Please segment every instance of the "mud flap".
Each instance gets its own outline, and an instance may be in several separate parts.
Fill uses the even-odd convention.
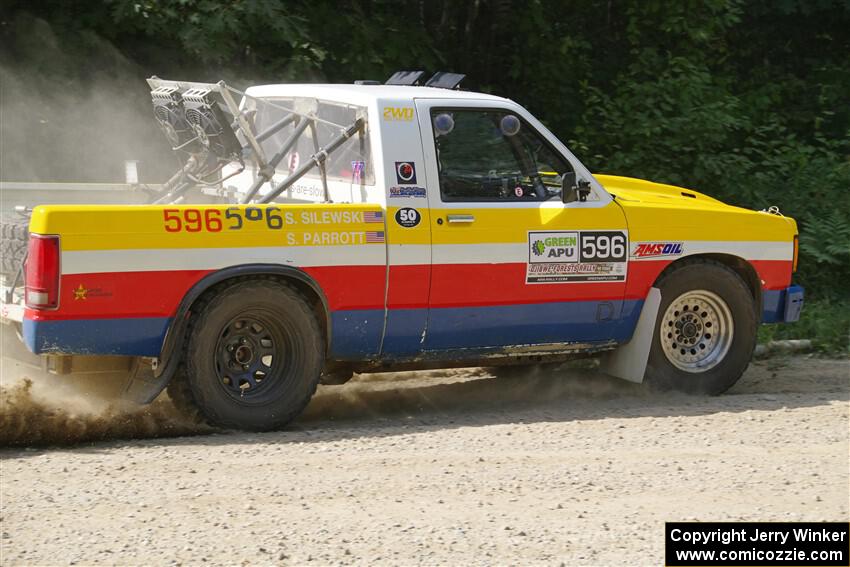
[[[652,287],[647,295],[633,335],[630,341],[603,355],[601,359],[600,370],[606,374],[632,382],[639,383],[643,381],[648,359],[658,311],[661,300],[661,293],[658,288]]]
[[[127,379],[121,398],[136,404],[142,405],[150,403],[164,390],[171,376],[167,375],[156,376],[149,359],[139,357],[135,359]]]

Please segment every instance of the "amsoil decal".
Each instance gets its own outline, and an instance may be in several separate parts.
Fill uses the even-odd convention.
[[[680,256],[683,252],[683,242],[648,242],[646,243],[635,243],[631,253],[631,257],[637,259],[673,256]]]
[[[395,162],[396,173],[397,179],[397,183],[401,185],[416,185],[416,175],[414,162],[403,161],[405,162]]]
[[[528,232],[529,257],[527,268],[526,283],[552,283],[625,281],[627,273],[627,254],[628,238],[625,231],[555,231],[551,232]]]

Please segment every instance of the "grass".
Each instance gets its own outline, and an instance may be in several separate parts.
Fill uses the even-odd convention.
[[[815,350],[824,354],[841,355],[850,355],[850,300],[839,300],[820,299],[806,301],[799,322],[788,324],[762,325],[759,329],[759,343],[765,343],[772,340],[793,339],[811,339]]]

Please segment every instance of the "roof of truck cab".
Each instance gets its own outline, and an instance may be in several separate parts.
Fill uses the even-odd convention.
[[[252,97],[261,98],[288,97],[307,97],[346,102],[364,106],[374,101],[387,100],[412,100],[418,98],[460,100],[477,100],[508,101],[504,98],[476,92],[429,87],[409,86],[380,85],[330,84],[272,84],[254,86],[247,89],[246,94]]]

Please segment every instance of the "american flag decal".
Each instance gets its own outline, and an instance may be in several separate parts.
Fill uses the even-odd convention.
[[[381,232],[366,232],[366,243],[384,243],[385,239],[384,232],[380,231]]]
[[[383,211],[379,211],[377,212],[364,212],[364,223],[384,223]]]

